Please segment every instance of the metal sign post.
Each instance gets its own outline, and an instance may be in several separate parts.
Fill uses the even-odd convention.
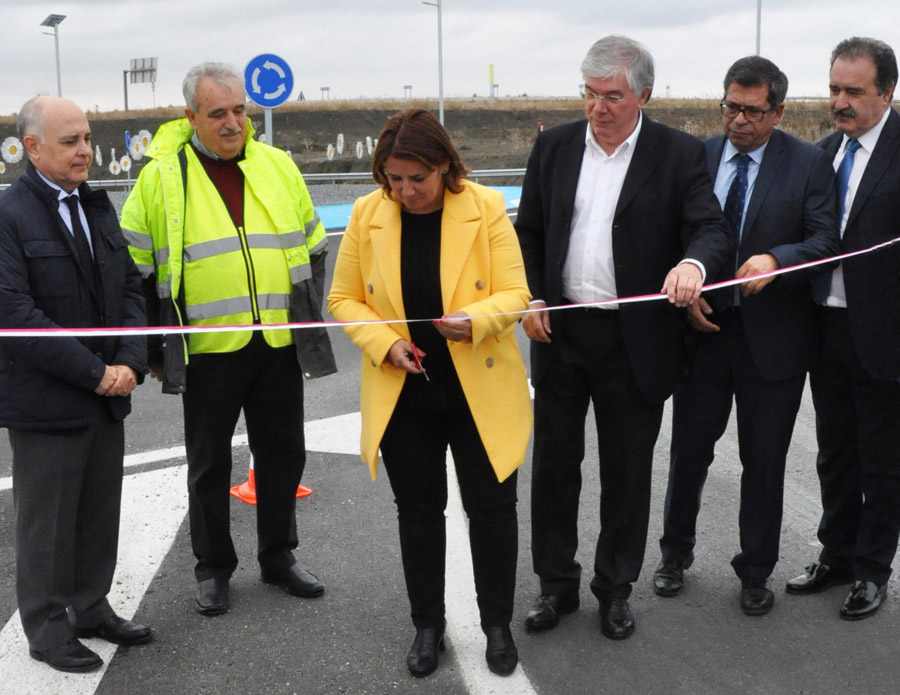
[[[274,145],[274,136],[272,122],[272,108],[279,106],[290,97],[293,87],[293,77],[292,72],[286,61],[274,54],[262,54],[255,57],[248,62],[244,72],[246,93],[253,102],[264,108],[264,124],[267,145]]]

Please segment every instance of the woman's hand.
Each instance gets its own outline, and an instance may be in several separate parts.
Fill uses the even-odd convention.
[[[409,342],[404,339],[398,339],[391,347],[387,354],[385,361],[390,363],[395,367],[406,371],[413,374],[421,374],[425,371],[421,368],[419,361],[414,356],[414,350],[420,360],[426,353],[418,348],[414,348]]]
[[[472,330],[471,321],[468,315],[462,311],[457,311],[450,314],[444,315],[440,320],[433,323],[437,330],[445,339],[456,342],[471,342],[472,338]]]

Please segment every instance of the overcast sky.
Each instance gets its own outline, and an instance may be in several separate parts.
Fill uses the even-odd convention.
[[[15,113],[25,100],[38,93],[56,93],[54,41],[40,24],[49,13],[67,15],[59,27],[63,94],[88,110],[123,108],[123,73],[132,58],[159,57],[155,105],[183,105],[179,84],[189,67],[204,60],[225,60],[242,67],[257,54],[271,52],[283,57],[294,71],[294,98],[301,89],[308,99],[322,99],[321,86],[329,86],[331,99],[404,97],[404,85],[412,85],[413,97],[437,97],[437,10],[416,0],[23,0],[0,0],[0,49],[5,57],[0,75],[0,114]],[[579,64],[592,41],[611,33],[625,34],[646,44],[656,59],[656,96],[720,98],[722,75],[733,60],[755,52],[757,0],[443,0],[444,97],[488,96],[490,63],[501,95],[574,96],[580,83]],[[762,0],[762,54],[775,61],[790,78],[789,96],[826,95],[829,52],[838,41],[853,34],[881,38],[900,51],[900,4],[894,0]],[[155,100],[149,84],[129,85],[129,107],[150,108]]]

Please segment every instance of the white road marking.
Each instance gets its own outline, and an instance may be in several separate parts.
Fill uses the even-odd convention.
[[[118,614],[126,618],[132,618],[149,585],[170,548],[187,510],[185,487],[186,465],[179,465],[124,478],[118,565],[109,599]],[[104,666],[98,671],[87,674],[66,674],[55,671],[30,658],[18,611],[16,611],[0,633],[0,670],[3,685],[18,695],[45,695],[50,692],[61,695],[92,695],[101,681],[109,661],[115,655],[116,645],[97,639],[85,640],[85,644],[104,659]]]
[[[490,672],[485,661],[485,637],[481,629],[473,575],[473,570],[466,519],[459,492],[452,456],[448,455],[447,553],[447,571],[445,593],[448,630],[454,655],[458,663],[469,692],[474,694],[517,695],[532,695],[536,693],[520,664],[511,676],[501,677]]]
[[[126,618],[132,618],[150,583],[171,547],[187,511],[185,488],[186,464],[126,476],[124,482],[118,566],[109,600],[117,613]],[[447,560],[448,572],[446,585],[448,630],[453,652],[469,691],[472,695],[500,694],[531,695],[535,692],[520,666],[511,677],[497,677],[489,671],[484,659],[485,638],[481,630],[475,594],[467,527],[452,461],[448,458]],[[93,695],[103,676],[106,666],[91,674],[63,674],[31,659],[17,610],[0,633],[0,677],[18,695],[43,695],[49,692],[65,695]],[[306,451],[359,456],[361,415],[357,412],[305,423]],[[125,467],[185,458],[185,447],[180,446],[125,456]],[[108,663],[115,653],[115,646],[100,640],[86,640],[86,644]],[[232,447],[247,446],[247,434],[233,437]],[[11,486],[10,477],[0,480],[0,491]],[[152,625],[152,616],[138,616]]]

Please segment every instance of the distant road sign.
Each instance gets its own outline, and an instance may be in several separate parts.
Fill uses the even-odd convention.
[[[250,99],[260,106],[269,108],[278,106],[289,98],[293,88],[293,77],[292,72],[285,60],[275,54],[261,54],[250,60],[244,71],[245,83],[245,89]]]

